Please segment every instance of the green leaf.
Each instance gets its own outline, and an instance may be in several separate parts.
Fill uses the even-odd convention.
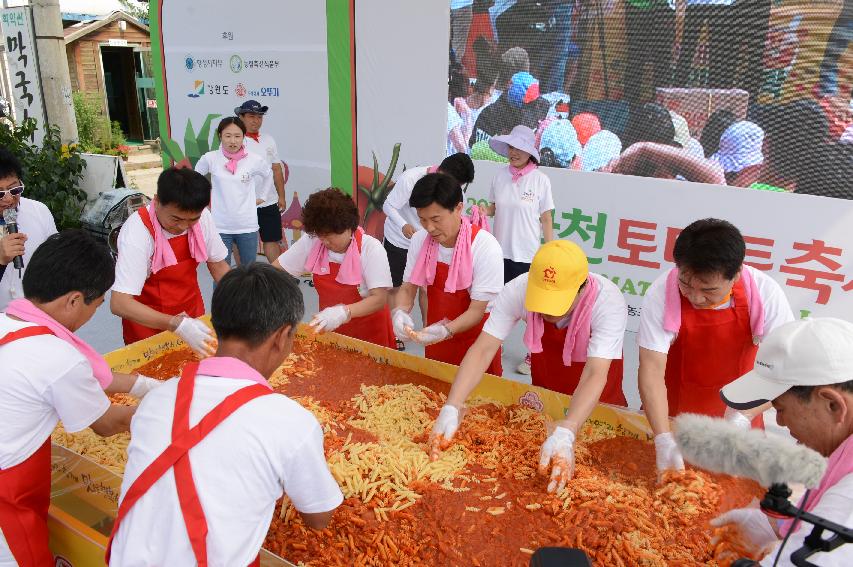
[[[218,118],[222,114],[208,114],[197,136],[197,145],[199,149],[199,158],[210,150],[210,142],[209,144],[211,122],[214,118]],[[218,136],[214,136],[218,139]]]

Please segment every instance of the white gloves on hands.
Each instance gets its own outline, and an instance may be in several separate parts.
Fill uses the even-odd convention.
[[[410,339],[409,332],[414,326],[414,322],[409,313],[400,308],[395,308],[392,312],[392,322],[395,334],[399,339],[404,341]]]
[[[194,352],[202,358],[209,357],[215,353],[217,342],[214,336],[212,329],[202,322],[196,319],[190,317],[184,316],[180,323],[176,326],[175,333],[183,340],[187,343]]]
[[[132,396],[138,399],[142,399],[148,392],[162,384],[159,380],[141,375],[138,375],[136,380],[128,393]]]
[[[742,429],[747,430],[752,428],[751,419],[741,412],[732,408],[727,407],[724,415],[724,419]]]
[[[411,339],[418,343],[426,346],[440,342],[450,337],[450,332],[446,325],[447,321],[444,320],[428,326],[417,332],[411,330],[408,334]]]
[[[713,519],[710,523],[713,527],[720,528],[728,524],[734,524],[743,543],[758,557],[762,556],[771,550],[779,540],[767,516],[757,506],[757,501],[754,500],[750,507],[731,510]]]
[[[320,333],[333,331],[345,323],[350,319],[350,313],[346,306],[339,304],[322,310],[316,314],[314,316],[309,324],[315,332]]]
[[[442,408],[433,427],[430,437],[430,456],[433,461],[438,459],[440,451],[446,449],[450,444],[461,423],[463,415],[461,411],[454,406],[445,404]]]
[[[569,429],[558,426],[551,434],[542,445],[540,453],[539,473],[543,475],[548,474],[548,468],[550,464],[550,481],[547,488],[548,493],[561,492],[568,481],[572,478],[574,470],[574,450],[575,434]]]
[[[685,467],[682,455],[672,432],[658,434],[654,437],[654,441],[656,453],[656,464],[659,475],[666,470],[684,470]]]

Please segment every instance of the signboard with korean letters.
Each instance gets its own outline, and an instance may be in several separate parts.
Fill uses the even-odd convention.
[[[3,52],[6,62],[7,77],[5,82],[9,87],[10,91],[7,96],[11,105],[15,122],[20,124],[28,118],[34,118],[40,127],[44,124],[45,117],[42,93],[31,15],[29,7],[16,7],[0,9],[0,28],[2,32]],[[35,132],[34,142],[38,144],[42,139],[41,128]]]

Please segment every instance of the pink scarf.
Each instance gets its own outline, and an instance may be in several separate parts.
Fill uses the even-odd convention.
[[[113,374],[105,359],[89,345],[27,299],[17,299],[8,304],[5,314],[17,317],[24,321],[47,327],[59,338],[65,341],[79,351],[89,361],[94,376],[103,388],[107,388],[113,380]]]
[[[152,258],[151,270],[154,275],[162,269],[176,265],[177,261],[173,250],[163,231],[155,212],[154,202],[152,200],[147,209],[153,227],[154,251]],[[191,257],[196,261],[200,263],[207,261],[208,255],[203,233],[200,222],[195,222],[188,230],[188,240]]]
[[[476,204],[472,206],[470,216],[468,217],[472,226],[476,226],[488,232],[491,232],[489,223],[487,215],[481,213],[480,208]]]
[[[461,220],[461,224],[454,248],[444,289],[448,293],[454,293],[459,290],[466,290],[471,287],[473,279],[473,261],[471,235],[471,223],[468,218],[463,216]],[[425,286],[434,284],[439,253],[439,243],[428,234],[420,251],[409,282],[417,286]]]
[[[427,169],[427,174],[432,174],[438,172],[439,166],[434,165],[432,166],[428,166]]]
[[[591,334],[591,323],[592,311],[599,292],[599,284],[594,277],[589,277],[586,285],[571,314],[563,347],[562,358],[564,366],[571,366],[572,362],[586,362],[589,342]],[[528,312],[526,320],[526,329],[522,340],[531,353],[543,353],[542,338],[544,331],[544,319],[540,313]]]
[[[532,160],[529,160],[525,166],[521,168],[517,168],[511,165],[508,166],[511,174],[513,183],[516,183],[521,177],[534,170],[538,167],[536,163]]]
[[[681,322],[681,296],[678,286],[678,268],[672,268],[667,275],[665,289],[664,330],[673,333],[678,333]],[[749,313],[751,329],[754,337],[763,337],[765,321],[763,303],[754,278],[750,270],[744,267],[741,272]]]
[[[237,152],[232,153],[228,151],[222,145],[221,150],[223,154],[229,161],[225,165],[226,168],[232,175],[235,174],[238,166],[238,162],[248,155],[243,145]]]
[[[827,468],[817,489],[810,493],[804,509],[807,512],[811,512],[817,505],[822,497],[831,487],[835,485],[844,477],[853,473],[853,435],[851,435],[833,452],[829,458]],[[780,525],[783,535],[793,529],[794,519],[786,519]],[[798,506],[803,507],[802,500]]]
[[[197,373],[199,375],[239,379],[247,379],[272,389],[267,380],[256,370],[244,362],[236,358],[230,357],[218,357],[214,356],[200,361]]]
[[[345,285],[360,285],[362,281],[362,274],[361,251],[357,240],[361,240],[364,230],[358,226],[347,249],[335,281]],[[313,274],[322,275],[329,274],[329,250],[319,239],[315,239],[304,266],[305,270]]]

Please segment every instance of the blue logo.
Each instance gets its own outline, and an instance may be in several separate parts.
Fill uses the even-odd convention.
[[[241,57],[235,54],[236,55],[232,55],[229,61],[229,66],[232,72],[237,73],[241,72],[243,68],[243,61]]]
[[[187,55],[184,62],[185,63],[185,67],[187,71],[193,71],[195,64],[194,59],[191,55]]]

